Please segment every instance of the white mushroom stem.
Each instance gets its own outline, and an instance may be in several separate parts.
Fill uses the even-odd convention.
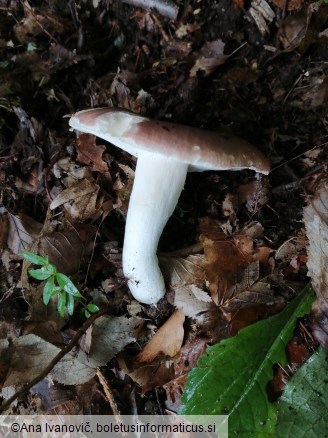
[[[158,265],[158,260],[156,254],[159,239],[166,224],[176,206],[184,185],[188,168],[188,164],[155,153],[141,152],[138,157],[133,188],[129,203],[125,232],[123,252],[123,268],[124,274],[128,280],[128,285],[134,298],[146,304],[155,304],[165,295],[165,286],[163,277]]]

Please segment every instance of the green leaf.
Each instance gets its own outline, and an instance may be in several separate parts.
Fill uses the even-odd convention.
[[[38,265],[47,265],[48,263],[48,257],[45,257],[39,256],[31,252],[26,251],[22,251],[21,255],[27,260],[31,263]]]
[[[286,362],[285,347],[291,337],[298,317],[309,311],[314,297],[309,286],[304,291],[279,314],[270,318],[256,323],[240,331],[235,337],[227,339],[208,349],[206,354],[200,358],[196,368],[190,372],[183,396],[179,414],[204,415],[218,415],[225,414],[229,416],[229,435],[241,437],[275,437],[275,429],[277,413],[276,406],[268,401],[265,387],[272,378],[272,364]]]
[[[29,270],[28,272],[30,276],[38,280],[45,280],[49,278],[49,277],[53,275],[52,271],[45,269],[45,267],[42,267],[42,268],[34,270]]]
[[[47,281],[44,287],[43,292],[43,301],[45,305],[48,305],[49,302],[51,297],[54,295],[55,286],[54,281],[54,276],[51,276]],[[55,292],[56,294],[56,291]]]
[[[67,296],[66,292],[61,292],[59,295],[57,308],[60,316],[63,317],[65,316],[65,310],[67,298]]]
[[[88,319],[91,315],[90,311],[89,313],[87,309],[85,309],[84,312],[85,317]]]
[[[277,438],[311,438],[324,437],[327,432],[328,392],[328,362],[327,353],[321,348],[309,358],[309,359],[296,373],[288,383],[278,404],[278,415]]]
[[[67,294],[67,303],[66,305],[67,311],[69,315],[73,315],[74,311],[74,296],[70,294]]]
[[[81,295],[79,291],[70,279],[66,275],[61,273],[57,273],[56,276],[57,281],[60,287],[66,292],[76,297],[81,297]]]
[[[99,311],[99,307],[96,305],[92,303],[89,303],[86,308],[87,308],[87,310],[91,313],[95,313]]]

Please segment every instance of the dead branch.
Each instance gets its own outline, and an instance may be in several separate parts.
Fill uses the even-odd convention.
[[[54,367],[65,355],[71,351],[78,341],[87,330],[94,322],[98,318],[103,315],[107,313],[111,310],[111,306],[107,306],[91,316],[87,319],[83,325],[76,333],[68,344],[59,352],[42,372],[36,377],[28,383],[23,385],[15,394],[3,403],[0,407],[0,413],[4,412],[16,399],[25,393],[31,388],[47,376],[51,372]]]

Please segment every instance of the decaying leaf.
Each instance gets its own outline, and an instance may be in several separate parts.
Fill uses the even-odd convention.
[[[266,204],[268,200],[269,192],[268,180],[257,180],[247,184],[239,186],[238,191],[239,202],[241,203],[246,202],[246,207],[250,213],[254,213],[259,210],[262,206]]]
[[[219,66],[225,63],[228,56],[223,53],[224,51],[225,43],[220,39],[205,43],[203,47],[196,54],[197,58],[193,66],[190,71],[190,77],[196,77],[199,70],[203,72],[205,76],[210,75]]]
[[[83,179],[76,182],[66,189],[65,189],[51,202],[50,206],[51,210],[63,205],[73,219],[83,221],[89,218],[100,210],[101,206],[101,200],[98,199],[98,195],[100,188],[96,183],[87,179]]]
[[[80,134],[76,141],[77,157],[77,161],[91,166],[92,170],[104,173],[108,170],[107,164],[102,159],[102,155],[106,148],[104,145],[96,145],[96,138],[94,135],[86,134]]]
[[[327,21],[327,8],[324,2],[317,0],[306,5],[295,14],[287,16],[284,21],[282,27],[281,39],[284,49],[289,51],[298,48],[301,53],[304,53],[311,45],[316,37],[318,31],[320,31]]]
[[[76,274],[83,262],[83,257],[89,256],[91,248],[90,244],[93,240],[96,229],[92,226],[84,225],[86,226],[78,226],[66,231],[60,232],[55,232],[41,237],[38,243],[38,253],[44,256],[48,256],[50,262],[54,264],[57,267],[58,271],[68,275]]]
[[[135,317],[131,318],[119,317],[102,317],[97,320],[93,327],[91,349],[88,357],[81,349],[77,355],[75,350],[67,354],[51,371],[50,376],[58,382],[67,385],[76,385],[89,381],[95,374],[95,368],[105,364],[115,355],[121,351],[127,344],[136,341],[136,337],[142,325],[142,320]],[[0,370],[0,376],[3,386],[17,386],[29,382],[40,374],[50,362],[60,351],[58,347],[34,334],[26,334],[17,338],[12,338],[8,341],[7,336],[0,340],[0,354],[2,358],[7,358]]]
[[[234,302],[237,310],[242,307],[256,303],[261,303],[266,299],[268,303],[271,299],[270,289],[268,287],[268,294],[265,298],[262,287],[260,294],[256,289],[255,284],[259,278],[259,269],[260,263],[268,257],[269,251],[263,253],[254,247],[253,239],[248,236],[249,228],[232,236],[227,236],[218,224],[207,219],[201,220],[201,229],[202,233],[200,239],[204,247],[206,263],[206,278],[209,283],[209,287],[213,301],[230,309]],[[246,296],[251,299],[247,304]]]
[[[312,199],[309,199],[308,204],[304,209],[304,220],[308,241],[308,274],[311,278],[312,286],[316,293],[317,298],[312,308],[314,324],[314,332],[321,345],[328,350],[328,256],[328,184],[325,180],[321,185]]]
[[[30,381],[39,375],[55,356],[59,353],[60,349],[35,335],[31,334],[12,339],[10,343],[7,339],[0,340],[0,353],[2,357],[10,355],[10,367],[6,376],[3,386],[19,386]],[[74,385],[88,381],[94,376],[95,372],[92,368],[79,362],[75,356],[74,352],[70,352],[56,365],[50,374],[55,380],[63,384],[70,385]]]
[[[173,287],[191,284],[201,287],[205,280],[205,273],[204,268],[205,264],[204,255],[198,254],[196,255],[189,255],[187,258],[166,256],[163,255],[159,257],[159,263],[165,279],[170,286]]]
[[[280,9],[285,10],[285,7],[287,10],[288,11],[295,11],[301,9],[301,8],[304,4],[304,1],[302,0],[289,0],[286,2],[286,0],[273,0],[274,5],[278,6]],[[286,8],[286,4],[287,2],[287,8]]]
[[[18,216],[8,213],[9,224],[8,237],[7,245],[15,255],[20,255],[22,251],[28,247],[40,233],[42,228],[42,224],[41,224],[30,217],[24,214]]]
[[[172,410],[177,411],[180,404],[184,386],[187,380],[188,372],[195,367],[200,357],[205,354],[208,342],[209,339],[192,336],[182,347],[179,355],[179,359],[175,366],[175,378],[163,385],[167,395],[166,405]]]
[[[93,367],[98,367],[104,365],[117,354],[123,350],[126,345],[136,341],[139,332],[143,324],[143,320],[137,317],[127,318],[123,316],[119,317],[105,317],[105,316],[97,319],[93,327],[91,347],[89,355],[87,355],[82,351],[79,352],[78,357],[80,361]]]
[[[208,311],[213,303],[211,297],[206,292],[199,288],[195,285],[191,284],[191,285],[178,286],[174,288],[175,292],[174,304],[176,308],[183,310],[184,314],[189,317],[194,318],[199,318],[204,312]]]
[[[140,362],[152,362],[157,356],[162,355],[173,357],[178,353],[182,345],[184,334],[184,330],[183,325],[185,318],[183,311],[177,309],[151,339],[142,351],[138,354],[137,359]]]
[[[161,363],[144,364],[134,370],[134,367],[130,368],[124,355],[125,354],[120,354],[117,359],[120,367],[127,375],[141,387],[143,392],[146,392],[156,387],[161,386],[174,378],[174,366],[172,361],[165,361]]]

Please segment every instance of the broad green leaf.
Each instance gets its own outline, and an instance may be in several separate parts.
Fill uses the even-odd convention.
[[[49,277],[53,275],[52,272],[46,269],[44,268],[46,267],[42,267],[42,268],[34,270],[30,270],[28,271],[29,275],[35,279],[40,280],[45,280],[49,278]]]
[[[296,373],[287,385],[282,396],[278,404],[278,413],[277,438],[314,438],[327,436],[328,422],[327,418],[328,406],[328,361],[327,354],[321,347],[318,352],[314,353],[309,359]]]
[[[92,313],[95,313],[99,311],[99,307],[96,305],[92,303],[89,303],[87,306],[87,310]]]
[[[207,353],[199,360],[197,367],[190,372],[183,396],[179,414],[202,415],[216,415],[225,414],[229,416],[229,436],[250,437],[264,438],[275,437],[275,429],[277,413],[276,406],[268,401],[265,387],[272,378],[272,367],[274,363],[286,363],[285,346],[291,337],[298,317],[309,311],[314,297],[309,286],[279,314],[270,318],[256,323],[240,331],[235,337],[227,339],[208,349]]]
[[[85,308],[84,313],[85,317],[88,319],[91,315],[91,313],[86,309]]]
[[[58,299],[58,303],[57,307],[59,315],[62,317],[66,316],[65,315],[65,310],[67,298],[67,296],[66,292],[61,292],[59,295]]]
[[[81,297],[81,295],[79,291],[70,279],[66,275],[61,273],[57,273],[56,276],[57,281],[60,287],[66,292],[76,297]]]
[[[44,287],[43,292],[43,301],[45,305],[48,305],[50,299],[53,295],[55,287],[54,280],[54,276],[51,276],[47,281]]]
[[[39,256],[31,252],[26,251],[22,251],[22,256],[31,263],[42,266],[48,264],[48,257],[45,257]]]
[[[69,315],[73,315],[74,311],[74,296],[70,294],[67,294],[67,303],[66,305],[67,311]]]

